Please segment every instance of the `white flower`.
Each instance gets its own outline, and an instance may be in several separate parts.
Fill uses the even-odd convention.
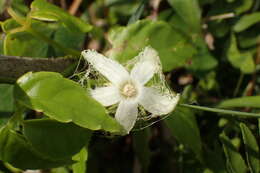
[[[94,88],[91,92],[92,97],[102,104],[104,106],[110,106],[119,103],[116,111],[115,118],[125,129],[127,133],[132,129],[137,119],[138,113],[138,105],[140,105],[154,116],[164,115],[170,113],[174,109],[178,102],[179,98],[179,93],[175,96],[161,93],[159,90],[152,87],[146,87],[145,84],[157,73],[161,70],[161,66],[159,57],[157,53],[154,49],[150,47],[146,47],[138,56],[138,61],[133,67],[130,73],[119,63],[100,54],[95,51],[91,50],[87,50],[82,52],[83,57],[87,61],[101,74],[112,83],[108,86]]]

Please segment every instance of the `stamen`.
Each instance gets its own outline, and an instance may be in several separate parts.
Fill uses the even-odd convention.
[[[136,88],[135,87],[132,83],[125,83],[127,84],[123,85],[122,89],[121,92],[122,90],[122,95],[126,97],[132,97],[136,96],[137,92]]]

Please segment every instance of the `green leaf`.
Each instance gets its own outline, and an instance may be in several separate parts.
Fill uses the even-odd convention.
[[[133,24],[123,27],[112,30],[109,34],[109,39],[112,45],[112,49],[109,51],[109,55],[122,63],[127,61],[133,58],[145,47],[149,45],[158,51],[162,64],[164,71],[169,71],[177,67],[183,66],[193,55],[196,51],[194,47],[189,43],[187,39],[165,22],[159,21],[142,20]]]
[[[208,71],[216,67],[218,64],[217,60],[208,52],[202,53],[203,52],[199,53],[193,56],[192,61],[191,59],[191,64],[187,65],[187,68],[196,72],[197,71]]]
[[[121,132],[122,128],[117,121],[113,118],[106,114],[106,111],[104,107],[89,96],[87,91],[83,88],[77,83],[73,81],[63,78],[60,74],[52,72],[43,72],[33,73],[29,72],[17,80],[17,87],[15,90],[16,95],[16,99],[22,104],[32,109],[42,112],[49,117],[61,122],[73,122],[78,125],[92,130],[99,130],[101,129],[112,132]]]
[[[147,0],[142,0],[138,8],[137,9],[132,15],[128,22],[128,25],[134,23],[139,20],[144,10],[147,3]]]
[[[186,23],[189,26],[196,32],[199,32],[201,29],[201,11],[199,7],[199,4],[197,0],[168,0],[168,1],[172,7],[173,7],[176,12]]]
[[[192,35],[193,36],[197,35],[196,33],[192,33],[192,29],[188,27],[188,23],[187,25],[184,20],[179,16],[175,13],[174,12],[172,9],[167,9],[169,10],[165,10],[160,13],[159,14],[158,19],[161,20],[165,21],[169,24],[175,29],[182,32],[183,33],[188,36]]]
[[[46,0],[35,0],[31,5],[31,11],[30,15],[31,17],[39,20],[50,21],[59,21],[61,22],[73,32],[82,32],[84,33],[90,31],[92,28],[93,27],[89,24],[76,17],[71,15],[59,7],[47,2]]]
[[[47,119],[40,119],[38,120],[26,120],[23,124],[25,137],[31,142],[33,147],[38,150],[41,154],[47,157],[52,158],[59,159],[70,158],[81,150],[83,146],[85,146],[90,137],[91,132],[72,123],[61,123],[53,120]]]
[[[221,146],[217,141],[214,145],[213,150],[209,149],[210,148],[205,147],[205,162],[207,167],[211,169],[214,173],[228,173],[226,169],[226,167],[225,158],[223,157],[222,148]]]
[[[173,14],[172,10],[166,10],[159,15],[160,19],[163,20],[167,21],[173,28],[182,33],[191,40],[194,46],[197,50],[197,51],[190,60],[189,63],[186,63],[186,67],[191,70],[195,72],[209,71],[210,70],[216,67],[218,63],[216,59],[211,55],[205,42],[202,35],[198,33],[193,33],[191,29],[188,26],[184,21],[182,21],[184,20],[175,14]]]
[[[238,152],[236,148],[232,143],[230,139],[224,134],[222,134],[221,133],[220,138],[222,142],[225,155],[227,159],[227,166],[232,172],[233,173],[246,173],[247,171],[247,167],[242,157],[239,152]]]
[[[150,133],[149,128],[145,128],[145,129],[141,131],[137,131],[133,133],[133,143],[135,152],[141,164],[142,169],[143,171],[141,172],[147,173],[148,171],[149,166],[150,162],[151,153],[149,147],[149,139],[151,134]]]
[[[10,18],[10,19],[5,20],[2,24],[1,26],[2,30],[6,33],[12,30],[13,29],[20,27],[21,25],[17,23],[14,19]]]
[[[242,0],[242,4],[238,7],[235,9],[236,14],[240,14],[245,12],[249,10],[250,10],[250,9],[254,3],[254,0]]]
[[[259,155],[260,157],[259,148],[256,139],[250,130],[245,124],[241,123],[240,124],[240,128],[242,132],[243,140],[245,145],[246,151],[247,160],[250,170],[251,173],[259,173],[260,169],[260,162]]]
[[[9,113],[14,111],[14,106],[13,89],[14,89],[13,85],[5,84],[0,84],[0,94],[1,92],[0,97],[0,115],[2,115],[6,113]]]
[[[10,5],[11,5],[11,8],[15,10],[17,12],[23,15],[26,15],[29,11],[29,9],[27,5],[25,5],[25,1],[23,0],[12,0]]]
[[[197,38],[193,39],[193,41],[196,46],[198,50],[198,53],[193,56],[190,63],[188,63],[188,69],[190,69],[194,71],[207,71],[211,70],[216,67],[218,63],[216,59],[211,55],[205,42],[205,41],[201,35],[196,35]],[[192,35],[190,35],[190,38],[192,38]]]
[[[87,169],[86,162],[88,158],[88,152],[86,148],[84,147],[77,155],[73,156],[73,160],[77,161],[77,163],[73,164],[72,167],[73,173],[85,173]]]
[[[260,12],[256,12],[254,13],[253,13],[242,16],[240,20],[235,24],[234,29],[235,32],[240,32],[245,30],[255,24],[259,22],[260,22]]]
[[[187,104],[179,104],[179,106],[195,109],[205,111],[218,113],[225,114],[233,116],[240,116],[246,118],[246,117],[250,118],[248,117],[260,118],[260,114],[258,113],[254,113],[246,112],[236,111],[224,109],[212,108],[204,106],[193,105]]]
[[[199,129],[194,115],[192,111],[190,109],[182,107],[176,107],[176,108],[173,114],[166,119],[165,120],[166,123],[168,127],[171,131],[174,137],[181,143],[192,150],[196,155],[199,160],[201,161],[203,160],[202,155],[202,146]]]
[[[254,72],[255,68],[255,65],[252,54],[250,52],[246,52],[242,53],[238,50],[237,46],[237,42],[235,37],[232,33],[229,47],[227,51],[227,55],[228,59],[232,65],[236,68],[238,68],[244,73],[250,73]]]
[[[54,35],[54,41],[55,41],[64,47],[71,48],[77,50],[81,50],[83,46],[85,38],[85,33],[79,32],[73,32],[71,31],[67,28],[63,26],[60,26],[57,30]],[[56,48],[55,51],[55,55],[58,57],[62,56],[66,56],[66,54],[62,51],[61,50]]]
[[[7,127],[1,129],[0,134],[0,159],[5,162],[9,163],[15,167],[22,169],[44,169],[56,167],[71,164],[74,162],[70,159],[66,160],[56,160],[48,159],[39,154],[30,144],[23,136],[12,130],[11,130]]]
[[[36,57],[47,57],[48,49],[48,44],[37,38],[31,34],[25,31],[22,32],[8,33],[5,38],[4,43],[4,54],[7,55],[17,56]],[[48,25],[38,21],[33,21],[31,27],[39,31],[49,37],[53,33],[52,29],[48,27]],[[15,26],[18,26],[16,22],[10,20],[10,22],[5,25],[4,26],[6,31],[11,30],[9,29],[14,29]]]
[[[218,107],[223,108],[241,107],[245,107],[260,108],[260,96],[245,96],[247,97],[242,97],[238,98],[230,99],[223,101],[218,105]]]

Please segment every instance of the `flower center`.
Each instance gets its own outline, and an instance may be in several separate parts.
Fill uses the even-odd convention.
[[[132,97],[136,96],[137,92],[136,87],[131,83],[125,83],[127,84],[123,85],[121,92],[123,96],[128,97]]]

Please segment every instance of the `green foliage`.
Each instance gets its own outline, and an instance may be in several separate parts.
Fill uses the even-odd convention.
[[[199,5],[197,0],[168,0],[168,1],[174,9],[179,16],[183,19],[188,26],[192,28],[193,31],[198,32],[201,30],[201,13]]]
[[[12,130],[7,127],[1,129],[0,136],[0,152],[1,150],[0,157],[2,161],[8,162],[14,166],[21,169],[29,169],[50,168],[73,163],[73,161],[71,160],[55,160],[47,158],[39,154],[24,137],[18,133]]]
[[[253,57],[251,52],[240,52],[237,47],[237,43],[236,39],[234,35],[231,35],[230,45],[227,52],[228,59],[233,66],[240,69],[242,73],[250,73],[254,72],[255,68],[255,63],[254,65]]]
[[[101,129],[112,132],[120,132],[121,127],[114,119],[107,115],[104,108],[97,102],[89,96],[86,90],[82,88],[79,84],[70,80],[63,78],[60,74],[52,72],[40,72],[36,73],[28,73],[18,79],[17,84],[16,95],[16,99],[23,105],[29,108],[42,112],[51,118],[53,118],[61,122],[73,122],[78,125],[92,130],[97,130]]]
[[[9,32],[5,38],[4,43],[4,54],[8,55],[19,56],[40,57],[47,57],[48,53],[48,44],[46,43],[42,43],[41,39],[37,38],[35,38],[32,34],[25,31],[21,32],[16,32],[12,33],[10,30],[14,29],[14,28],[19,25],[14,20],[12,21],[8,21],[8,23],[2,25],[5,29],[7,33],[9,29]],[[34,21],[31,27],[40,31],[41,32],[45,33],[45,35],[49,37],[53,32],[49,27],[42,23],[37,21]],[[34,49],[33,50],[30,48],[34,47]]]
[[[223,144],[223,148],[227,159],[227,167],[230,172],[235,173],[246,173],[247,171],[247,167],[242,157],[239,153],[234,145],[231,141],[225,134],[221,134],[220,137],[221,140]]]
[[[75,17],[70,15],[66,12],[56,6],[49,3],[45,0],[35,0],[31,5],[31,12],[30,17],[40,20],[49,21],[57,21],[61,22],[72,31],[77,32],[87,32],[91,30],[92,28],[90,25]]]
[[[254,136],[250,130],[245,124],[241,123],[240,126],[242,132],[243,140],[245,145],[246,151],[247,160],[249,167],[251,173],[258,173],[260,170],[260,160],[259,155],[260,157],[259,148],[257,142]]]
[[[187,39],[165,22],[159,21],[142,20],[137,22],[126,27],[116,28],[109,33],[109,39],[112,45],[112,49],[109,51],[109,55],[114,58],[123,63],[137,55],[145,46],[149,45],[156,49],[159,53],[164,71],[169,71],[177,67],[183,66],[193,55],[196,51],[194,47],[189,43]],[[168,38],[172,37],[172,39]]]
[[[260,127],[260,76],[260,51],[259,47],[260,29],[260,0],[169,0],[165,1],[143,0],[50,1],[44,0],[0,0],[0,161],[0,173],[19,172],[28,169],[47,169],[52,173],[82,173],[86,172],[101,173],[141,172],[146,173],[160,172],[165,173],[259,173],[260,169],[259,143]],[[146,46],[150,46],[158,51],[167,83],[167,87],[182,95],[181,103],[168,115],[150,119],[150,116],[138,116],[138,127],[127,135],[114,118],[117,104],[105,108],[91,97],[89,90],[96,81],[95,71],[87,80],[84,75],[89,72],[88,66],[80,56],[81,51],[85,49],[94,49],[123,64],[132,59]],[[67,79],[53,69],[54,72],[40,72],[36,69],[50,69],[46,66],[58,57],[78,59],[77,70],[75,61],[62,72]],[[26,73],[15,82],[5,78],[16,71],[22,71]],[[35,62],[35,72],[29,69],[27,61]],[[27,60],[13,66],[13,61],[19,60],[20,56]],[[4,72],[2,67],[13,67]],[[138,110],[144,115],[148,113],[142,109]],[[49,62],[40,68],[43,61]],[[6,56],[19,56],[14,58]]]
[[[218,106],[219,107],[224,108],[241,107],[245,107],[260,108],[259,101],[260,103],[260,96],[246,96],[248,97],[243,97],[239,98],[229,99],[221,102]]]
[[[91,132],[77,126],[72,123],[59,123],[59,122],[47,119],[41,119],[39,120],[28,120],[24,121],[23,125],[24,129],[23,129],[25,137],[29,140],[34,148],[41,152],[41,154],[49,158],[65,159],[69,159],[75,154],[79,152],[83,146],[85,146],[90,137]]]
[[[14,104],[13,91],[13,87],[14,89],[13,85],[5,84],[0,84],[0,93],[3,93],[0,96],[0,115],[4,115],[6,113],[10,113],[14,111]]]
[[[73,155],[73,160],[77,161],[78,162],[72,165],[73,173],[79,173],[86,172],[87,168],[86,167],[86,162],[88,158],[88,152],[86,148],[82,148],[82,149],[79,153],[74,156]]]
[[[240,32],[245,30],[255,24],[259,22],[260,22],[260,14],[259,12],[255,12],[257,13],[253,13],[248,15],[243,16],[236,24],[234,27],[234,31],[236,32]]]
[[[177,107],[174,113],[165,120],[166,123],[168,127],[179,142],[180,142],[189,148],[196,154],[197,158],[201,161],[203,160],[202,155],[202,146],[201,142],[200,133],[197,124],[194,114],[190,109]]]

